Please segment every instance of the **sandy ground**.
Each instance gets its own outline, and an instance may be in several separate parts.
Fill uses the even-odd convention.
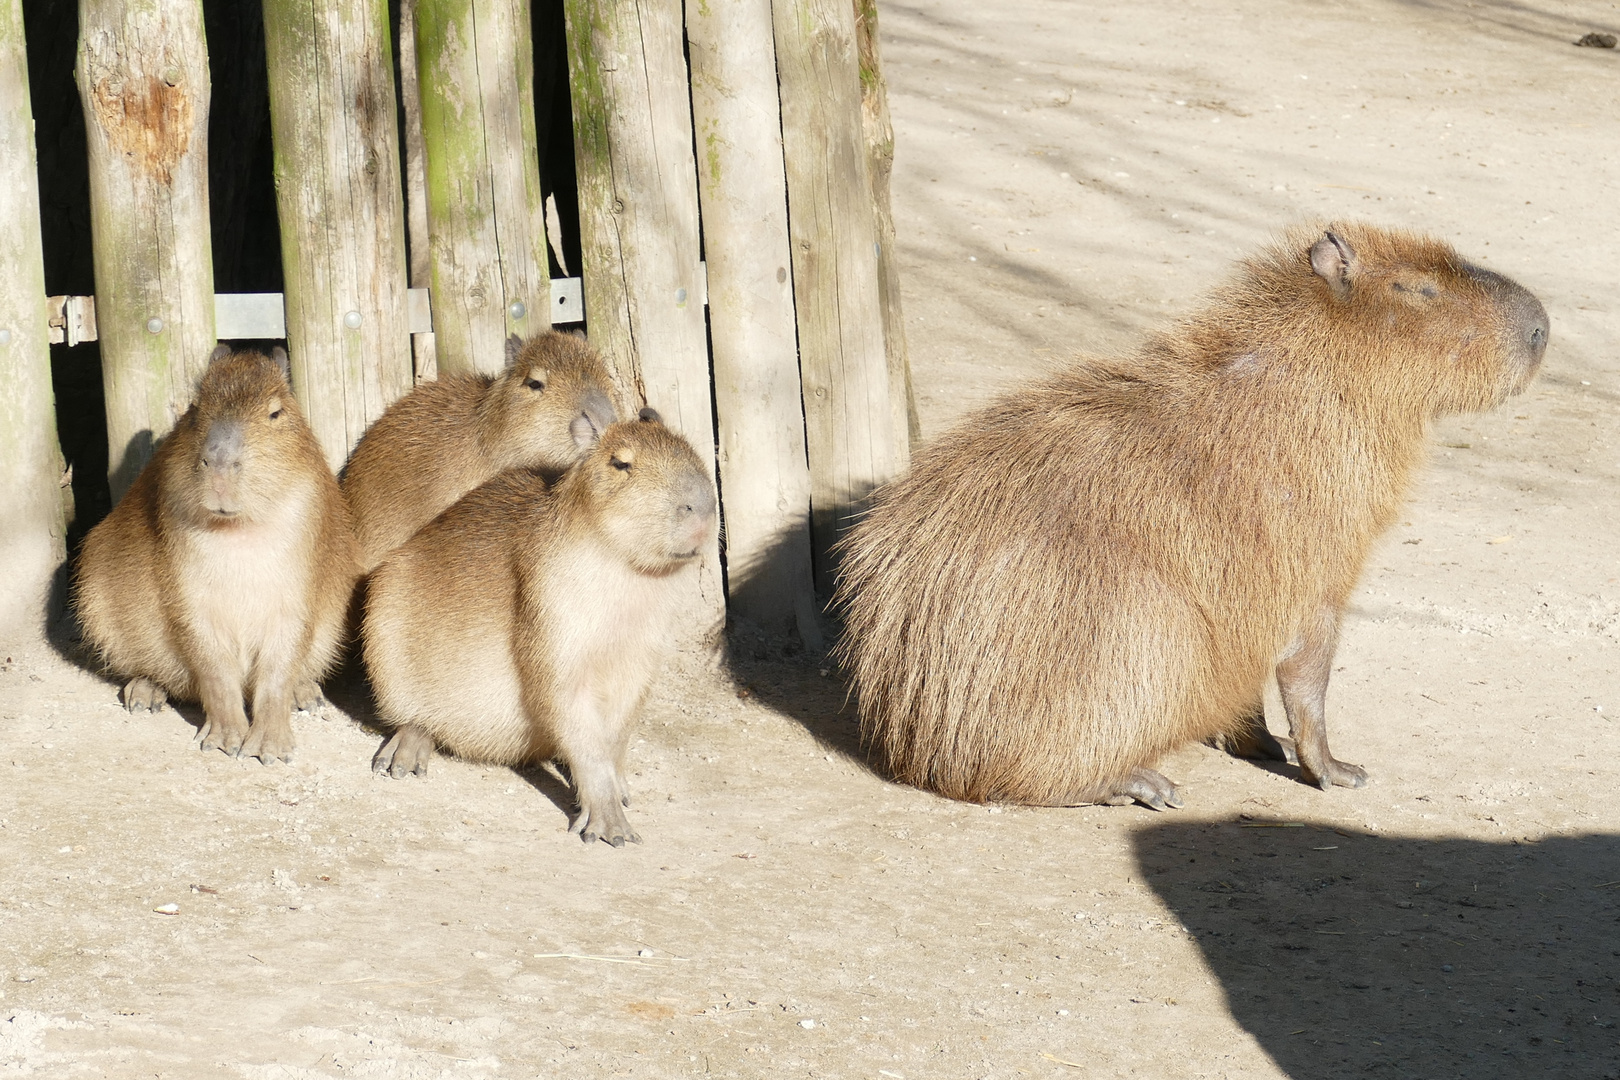
[[[1620,7],[1603,1],[1109,2],[886,3],[884,45],[899,144],[895,196],[921,412],[928,433],[1016,379],[1074,351],[1125,348],[1192,305],[1233,260],[1288,220],[1336,214],[1425,227],[1538,292],[1552,315],[1553,342],[1538,386],[1493,415],[1445,422],[1409,513],[1373,556],[1347,624],[1329,704],[1336,753],[1371,770],[1368,788],[1325,792],[1199,746],[1162,765],[1185,789],[1187,808],[1034,810],[960,805],[887,783],[860,764],[835,670],[764,660],[729,676],[672,676],[653,699],[631,756],[638,848],[585,847],[565,834],[567,797],[554,777],[440,761],[425,779],[373,780],[363,693],[338,686],[333,709],[295,721],[302,748],[293,766],[266,768],[191,749],[192,715],[125,716],[111,685],[45,652],[17,653],[0,670],[0,1074],[135,1077],[1259,1077],[1620,1077],[1620,674],[1620,562],[1614,541],[1620,378],[1615,359],[1620,53],[1570,45],[1584,31],[1620,29]]]

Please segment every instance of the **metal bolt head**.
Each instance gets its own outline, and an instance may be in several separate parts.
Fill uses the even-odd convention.
[[[677,289],[675,293],[675,298],[677,306],[684,306],[687,299],[687,290],[683,287]]]
[[[148,332],[155,335],[161,332],[164,328],[164,323],[162,319],[157,317],[151,317],[146,324],[146,328]]]
[[[9,345],[12,335],[11,329],[0,328],[0,346]]]
[[[510,317],[514,320],[518,320],[524,318],[527,312],[525,303],[521,300],[515,300],[509,305],[508,310]]]
[[[362,324],[362,314],[357,310],[350,310],[344,317],[344,322],[345,326],[351,329],[359,329]]]

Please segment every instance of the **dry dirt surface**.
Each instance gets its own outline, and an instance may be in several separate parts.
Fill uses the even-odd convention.
[[[862,764],[836,670],[811,660],[746,658],[734,671],[672,673],[656,690],[630,755],[639,847],[585,847],[565,832],[567,796],[554,776],[440,761],[424,779],[374,780],[364,687],[338,684],[332,709],[296,718],[296,763],[268,768],[191,748],[195,712],[126,716],[111,684],[50,652],[16,654],[0,672],[0,1075],[146,1077],[1040,1077],[1620,1077],[1620,597],[1615,532],[1620,376],[1615,361],[1620,53],[1571,44],[1586,32],[1620,30],[1620,9],[1608,2],[1041,0],[886,3],[883,38],[898,144],[895,199],[924,432],[1071,352],[1125,349],[1192,306],[1236,258],[1290,220],[1347,215],[1429,229],[1539,293],[1552,316],[1553,338],[1540,383],[1490,416],[1444,422],[1409,512],[1373,556],[1348,618],[1329,704],[1336,753],[1371,770],[1366,789],[1314,791],[1292,775],[1189,747],[1161,766],[1185,787],[1186,809],[1024,809],[960,805],[886,782]]]

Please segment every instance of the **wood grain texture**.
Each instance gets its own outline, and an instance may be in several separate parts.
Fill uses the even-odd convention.
[[[498,373],[504,366],[506,337],[512,333],[527,337],[550,327],[549,273],[535,122],[533,59],[528,3],[523,0],[416,0],[415,22],[432,278],[433,319],[439,368],[447,373],[471,372]]]
[[[887,100],[887,84],[882,72],[877,0],[853,0],[861,87],[861,113],[878,251],[878,285],[890,386],[891,401],[903,421],[910,446],[915,446],[921,439],[920,423],[916,408],[903,315],[891,195],[891,181],[894,153],[894,133]]]
[[[684,435],[713,469],[715,441],[700,259],[696,170],[680,5],[649,0],[565,0],[581,226],[585,307],[591,341],[601,352],[622,393],[621,408],[629,416],[643,402],[658,410],[667,424]],[[717,547],[702,568],[693,602],[710,637],[723,619],[724,602]]]
[[[819,648],[809,538],[810,479],[806,458],[781,139],[781,120],[770,0],[711,0],[688,9],[687,27],[704,246],[707,268],[714,399],[726,529],[727,592],[731,614],[772,633],[796,631],[807,645]]]
[[[0,535],[0,647],[42,637],[51,580],[64,559],[64,527],[60,481],[64,469],[57,438],[48,339],[36,156],[20,0],[0,0],[0,280],[7,284],[0,292],[0,506],[5,507],[5,524]]]
[[[383,0],[264,0],[277,195],[282,241],[289,347],[294,391],[333,469],[340,468],[367,425],[412,385],[412,362],[407,315],[406,259],[397,124],[387,8]]]
[[[880,303],[877,240],[861,115],[861,91],[851,0],[773,0],[773,20],[777,52],[801,370],[812,493],[812,537],[817,589],[829,590],[836,569],[832,546],[863,509],[873,489],[903,472],[910,457],[902,411],[892,401]]]
[[[108,427],[110,487],[116,502],[184,410],[215,344],[213,284],[206,148],[210,85],[201,7],[197,0],[81,0],[76,79],[86,122],[97,311]]]

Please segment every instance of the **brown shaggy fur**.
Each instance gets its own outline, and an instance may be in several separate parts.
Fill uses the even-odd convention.
[[[1294,754],[1254,725],[1264,679],[1276,671],[1304,774],[1317,784],[1359,786],[1366,774],[1328,754],[1322,708],[1339,618],[1372,543],[1394,520],[1437,415],[1490,408],[1527,385],[1540,364],[1548,329],[1544,308],[1519,285],[1470,265],[1445,244],[1421,235],[1351,224],[1291,231],[1250,260],[1205,310],[1121,360],[1082,360],[973,414],[916,456],[910,474],[887,487],[844,544],[839,598],[848,622],[840,656],[851,671],[866,739],[897,779],[959,799],[1052,805],[1139,800],[1151,806],[1179,805],[1174,786],[1149,768],[1168,749],[1225,734],[1248,753]]]
[[[626,798],[621,769],[635,710],[671,643],[683,582],[716,541],[717,503],[707,470],[684,439],[654,419],[612,425],[595,448],[550,488],[540,476],[521,470],[508,471],[467,495],[390,556],[371,577],[364,628],[365,657],[382,715],[398,729],[374,758],[374,770],[398,776],[423,771],[437,744],[466,759],[513,765],[558,758],[568,766],[581,806],[571,831],[616,845],[635,839],[623,810]]]
[[[525,341],[509,340],[508,369],[500,376],[456,375],[422,383],[388,409],[365,433],[342,472],[342,488],[350,503],[361,544],[363,569],[369,571],[420,528],[466,493],[508,468],[533,468],[555,478],[575,460],[615,418],[612,382],[598,353],[581,336],[549,330]]]
[[[84,632],[110,669],[131,678],[124,692],[127,707],[157,709],[168,695],[201,702],[207,714],[200,745],[269,761],[288,758],[294,745],[289,717],[296,685],[314,687],[338,654],[348,602],[359,572],[357,548],[344,500],[284,376],[285,353],[275,350],[282,366],[257,352],[232,353],[222,345],[199,385],[195,400],[113,512],[87,535],[78,560],[75,602]],[[252,694],[252,731],[244,714],[244,694]]]

